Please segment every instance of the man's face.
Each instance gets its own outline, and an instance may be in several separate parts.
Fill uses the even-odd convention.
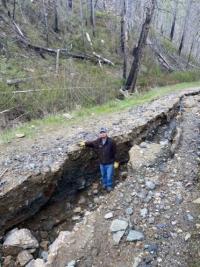
[[[107,137],[107,133],[103,132],[100,132],[99,137],[102,138],[106,138]]]

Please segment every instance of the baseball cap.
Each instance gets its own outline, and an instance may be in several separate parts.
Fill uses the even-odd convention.
[[[104,127],[102,127],[99,132],[102,133],[102,132],[107,133],[107,129]]]

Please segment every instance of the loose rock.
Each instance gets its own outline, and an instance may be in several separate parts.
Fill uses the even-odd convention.
[[[110,227],[110,231],[113,232],[123,231],[123,230],[125,231],[126,230],[128,226],[128,222],[124,220],[114,219],[116,220],[113,220],[111,225]]]
[[[33,256],[26,250],[24,250],[20,252],[17,257],[17,262],[21,265],[19,266],[24,266],[33,259]]]
[[[130,230],[129,232],[126,240],[130,242],[135,241],[139,241],[144,240],[144,234],[141,232],[133,230]]]
[[[30,230],[26,229],[20,229],[16,228],[12,230],[7,234],[5,241],[4,240],[3,246],[7,247],[12,246],[19,247],[25,249],[35,248],[39,247],[39,244],[35,237],[31,234]]]

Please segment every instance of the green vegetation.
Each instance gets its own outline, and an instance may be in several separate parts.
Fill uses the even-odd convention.
[[[55,130],[58,126],[63,127],[67,127],[70,125],[79,123],[85,119],[91,116],[91,117],[114,112],[118,112],[126,109],[132,107],[146,103],[165,95],[185,89],[192,88],[200,86],[200,82],[195,82],[191,83],[183,83],[171,86],[168,86],[160,88],[155,88],[144,93],[136,94],[124,100],[112,100],[104,104],[86,108],[82,108],[71,112],[72,119],[68,120],[61,114],[54,115],[50,115],[40,120],[33,120],[30,122],[24,124],[23,126],[12,129],[7,130],[0,134],[0,143],[6,143],[11,141],[15,137],[16,133],[23,133],[30,138],[35,135],[41,131],[45,131],[45,128],[51,127]]]
[[[163,38],[162,41],[162,43],[166,50],[170,53],[176,53],[177,52],[177,48],[175,46],[169,39],[165,38]]]
[[[47,46],[57,48],[68,48],[70,52],[91,54],[94,51],[111,60],[115,63],[114,67],[96,64],[90,62],[61,57],[59,63],[59,70],[56,74],[56,57],[51,55],[39,53],[19,45],[12,37],[8,23],[2,30],[5,34],[4,45],[7,51],[0,55],[0,112],[6,110],[12,110],[10,118],[24,122],[44,118],[45,121],[60,121],[60,115],[57,120],[55,114],[67,112],[76,113],[75,117],[79,117],[78,113],[90,114],[94,108],[94,113],[101,113],[102,109],[109,112],[113,111],[128,105],[134,105],[134,103],[142,104],[142,99],[150,98],[151,92],[145,92],[152,88],[186,82],[194,82],[199,80],[199,72],[194,71],[169,73],[162,70],[156,61],[151,49],[147,48],[142,61],[142,66],[137,83],[137,90],[143,94],[133,96],[132,100],[127,100],[119,103],[115,100],[124,81],[122,79],[122,64],[123,60],[120,51],[120,16],[115,15],[110,12],[96,11],[96,20],[95,37],[92,33],[92,28],[89,22],[89,15],[83,8],[83,14],[85,17],[84,24],[81,23],[79,2],[76,2],[72,12],[66,16],[65,10],[60,10],[60,15],[63,19],[59,21],[59,25],[60,31],[56,34],[53,29],[54,21],[54,9],[48,9],[49,37],[49,43],[46,45],[46,41],[43,6],[40,1],[32,3],[26,1],[22,3],[23,17],[20,10],[17,5],[16,14],[16,20],[23,32],[31,42],[36,45]],[[130,54],[138,38],[138,32],[132,31],[129,33],[130,37],[128,45]],[[17,79],[31,77],[33,78],[16,86],[7,86],[6,79]],[[174,50],[174,47],[169,40],[163,38],[163,45],[171,54]],[[92,43],[92,47],[86,37],[86,32],[89,33]],[[128,70],[132,61],[132,56],[129,55]],[[15,91],[27,91],[20,93]],[[31,128],[30,133],[34,130]]]

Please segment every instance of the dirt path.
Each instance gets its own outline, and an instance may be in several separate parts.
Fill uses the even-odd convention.
[[[108,194],[102,191],[99,184],[95,182],[90,189],[82,192],[69,202],[68,198],[43,209],[31,219],[24,222],[21,227],[30,228],[40,243],[40,247],[35,256],[43,259],[40,267],[63,267],[67,266],[90,267],[152,267],[156,266],[167,267],[200,267],[199,237],[200,233],[200,218],[199,214],[200,204],[193,203],[200,195],[198,182],[199,174],[200,139],[200,95],[184,97],[178,116],[167,123],[160,125],[157,130],[149,133],[146,137],[145,141],[133,147],[130,152],[130,159],[127,173],[125,164],[119,171],[118,183],[113,191]],[[138,115],[145,112],[145,106],[137,109]],[[34,259],[29,267],[36,267]],[[33,151],[34,147],[28,147],[27,151]],[[75,261],[74,265],[68,265],[70,261]],[[172,149],[171,141],[176,151]],[[58,239],[53,242],[58,234]],[[116,126],[119,127],[118,119]],[[19,160],[16,167],[20,165]],[[126,113],[121,115],[126,117]],[[57,140],[52,145],[56,145]],[[26,156],[28,161],[28,152]],[[124,123],[128,122],[128,118]]]
[[[158,266],[167,267],[187,267],[200,266],[199,253],[199,227],[200,221],[199,210],[199,206],[192,201],[200,197],[198,185],[198,180],[200,144],[199,126],[200,120],[200,96],[194,97],[189,97],[183,102],[184,106],[182,112],[182,116],[178,118],[178,126],[182,131],[180,143],[177,150],[172,158],[167,157],[167,153],[162,154],[162,161],[159,156],[153,164],[145,167],[143,166],[133,173],[129,170],[129,175],[125,181],[116,186],[115,190],[108,195],[100,199],[100,205],[98,209],[90,214],[83,224],[77,225],[64,245],[61,246],[60,251],[53,259],[54,265],[51,262],[51,252],[49,258],[49,266],[62,266],[72,260],[77,260],[77,266],[88,267],[92,266],[97,267],[103,266],[108,267],[133,267],[131,266],[144,267]],[[116,219],[124,221],[129,224],[118,245],[114,244],[114,235],[110,229],[112,222]],[[155,141],[160,144],[166,143],[165,135],[168,128],[164,126],[160,133],[165,133],[161,136],[158,134],[151,143]],[[127,237],[132,229],[140,232],[144,237],[132,237],[136,241],[127,241]],[[140,149],[145,152],[145,146],[148,146],[148,139],[146,143],[141,144]],[[105,219],[104,214],[112,213],[111,219]],[[148,185],[146,180],[150,180],[153,184]],[[82,239],[78,237],[88,235]]]

